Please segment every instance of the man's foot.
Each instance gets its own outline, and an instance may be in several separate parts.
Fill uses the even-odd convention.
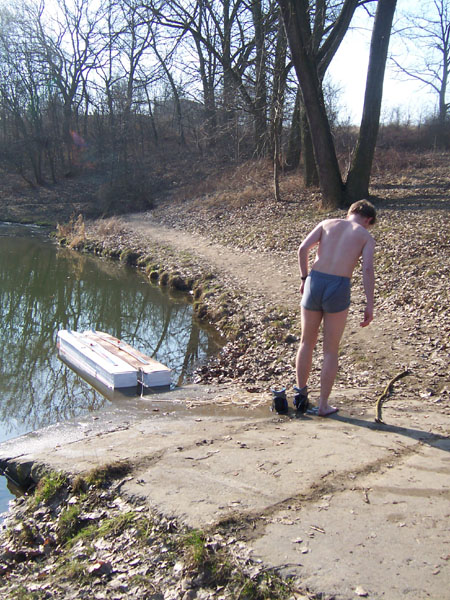
[[[298,387],[294,386],[295,395],[294,398],[293,403],[298,413],[302,414],[306,413],[309,406],[307,385],[303,388],[299,389]]]
[[[337,412],[338,412],[339,409],[337,407],[333,407],[333,406],[328,405],[322,408],[319,408],[318,413],[318,415],[322,417],[326,417]]]

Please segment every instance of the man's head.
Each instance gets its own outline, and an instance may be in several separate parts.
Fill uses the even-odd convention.
[[[358,201],[354,203],[350,206],[348,211],[347,216],[354,214],[359,215],[362,217],[369,219],[369,224],[374,225],[376,221],[376,210],[373,204],[367,200],[363,199]]]

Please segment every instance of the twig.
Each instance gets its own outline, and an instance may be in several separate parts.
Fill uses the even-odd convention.
[[[186,456],[185,459],[188,460],[204,460],[209,458],[220,451],[221,450],[211,450],[213,451],[209,451],[206,455],[198,457]]]
[[[325,530],[324,530],[321,528],[314,525],[310,525],[310,528],[321,533],[325,534]]]
[[[393,384],[402,378],[412,373],[407,369],[402,372],[398,374],[390,380],[379,397],[376,403],[376,411],[375,422],[380,423],[384,423],[382,417],[382,404],[388,397],[392,391]]]

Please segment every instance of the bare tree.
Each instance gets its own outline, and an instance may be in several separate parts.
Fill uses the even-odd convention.
[[[42,60],[39,46],[30,26],[26,13],[18,7],[8,10],[2,10],[0,17],[0,100],[3,111],[3,126],[5,151],[1,154],[17,172],[27,181],[32,184],[43,184],[45,180],[43,163],[49,144],[49,139],[45,129],[44,117],[50,92],[48,87],[49,75],[47,66]],[[32,175],[28,175],[31,166]]]
[[[322,84],[324,74],[347,30],[355,10],[358,5],[358,0],[345,0],[341,5],[340,10],[331,22],[326,17],[327,2],[323,1],[310,3],[306,0],[279,0],[294,65],[302,92],[302,98],[305,108],[312,137],[315,161],[317,166],[324,204],[331,206],[340,206],[342,199],[342,181],[333,140],[324,102]],[[325,30],[329,34],[324,37]]]
[[[273,80],[273,89],[271,107],[271,147],[273,156],[274,176],[274,195],[276,200],[280,201],[279,175],[282,161],[281,156],[281,142],[282,128],[286,86],[286,81],[290,66],[286,65],[287,49],[287,40],[282,19],[280,13],[279,18],[275,54]]]
[[[254,127],[255,151],[258,155],[264,154],[267,147],[267,116],[268,112],[267,73],[269,56],[267,51],[276,35],[276,7],[273,0],[263,1],[253,0],[249,3],[239,0],[194,0],[190,3],[177,0],[172,0],[164,4],[153,2],[152,6],[161,24],[166,27],[175,28],[187,33],[192,37],[198,54],[202,76],[205,106],[209,109],[217,106],[215,91],[220,87],[222,92],[221,103],[225,135],[229,137],[236,124],[237,111],[242,104],[244,111],[251,115]],[[206,65],[214,68],[206,71]],[[221,143],[226,143],[223,137]]]
[[[312,2],[305,0],[278,0],[282,11],[293,61],[299,82],[309,126],[322,196],[324,206],[335,207],[345,204],[347,200],[345,186],[340,171],[333,139],[325,105],[322,82],[325,72],[350,25],[354,12],[358,6],[367,3],[356,0],[345,0],[336,4],[323,0]],[[366,145],[362,136],[355,157],[358,167],[352,172],[351,195],[366,188],[361,182],[370,176],[373,152],[372,146],[378,132],[379,105],[381,101],[387,46],[389,42],[390,26],[396,2],[392,0],[378,0],[376,20],[373,33],[372,46],[378,48],[381,52],[378,57],[374,51],[369,67],[366,102],[366,109],[361,127],[362,131],[371,131]],[[366,156],[363,160],[363,155],[367,150]],[[369,98],[369,94],[373,94],[373,98]]]
[[[429,87],[438,97],[438,120],[440,127],[443,127],[447,119],[450,108],[450,102],[448,102],[448,91],[450,64],[450,4],[448,0],[429,0],[420,4],[420,14],[414,14],[411,9],[403,16],[404,24],[399,33],[405,44],[407,51],[408,60],[401,63],[394,57],[390,57],[396,65],[399,71]]]
[[[379,0],[375,20],[372,36],[362,119],[357,144],[353,157],[352,162],[347,178],[345,189],[345,203],[350,204],[356,200],[366,197],[369,192],[369,185],[373,159],[378,134],[384,76],[391,30],[397,0]]]
[[[75,0],[71,2],[64,0],[56,0],[56,9],[50,16],[48,12],[44,13],[44,1],[35,7],[31,3],[29,6],[30,22],[35,23],[36,35],[39,41],[43,58],[47,64],[52,81],[62,98],[63,110],[63,139],[67,149],[68,168],[70,173],[72,165],[73,138],[71,132],[77,128],[78,109],[83,100],[83,89],[88,73],[96,66],[97,60],[95,39],[98,35],[97,26],[101,15],[98,9],[93,11],[89,8],[89,0]]]

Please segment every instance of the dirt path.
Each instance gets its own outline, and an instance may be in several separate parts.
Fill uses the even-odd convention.
[[[266,251],[243,250],[238,246],[223,245],[202,234],[175,227],[168,227],[155,220],[153,213],[127,215],[120,218],[129,230],[128,237],[136,247],[151,246],[155,244],[170,247],[180,256],[186,253],[219,277],[222,284],[229,289],[239,290],[245,296],[247,305],[265,312],[273,305],[294,315],[293,324],[299,332],[300,322],[300,305],[298,265],[296,251],[272,254]],[[405,333],[403,329],[399,330],[397,320],[381,309],[370,328],[361,329],[359,325],[363,313],[364,301],[362,284],[359,280],[353,285],[351,306],[342,345],[340,378],[335,387],[352,399],[356,388],[367,386],[370,372],[370,384],[381,387],[383,379],[379,382],[379,374],[375,378],[371,367],[367,370],[366,362],[376,358],[377,369],[385,372],[381,376],[390,378],[402,369],[402,364],[414,356],[414,350],[405,344],[400,356],[392,357],[392,341]],[[297,345],[293,344],[283,360],[288,365],[278,383],[284,385],[293,383],[294,356]],[[375,391],[369,394],[361,393],[357,399],[375,402]],[[312,387],[317,387],[318,367],[311,374]],[[360,377],[354,365],[356,356],[360,362],[359,369],[364,374]],[[315,358],[319,360],[320,351]],[[275,377],[270,384],[275,383]]]
[[[298,309],[300,300],[298,289],[298,267],[295,254],[290,257],[273,256],[256,251],[243,251],[238,248],[233,249],[228,246],[213,242],[209,239],[201,235],[169,228],[156,222],[152,219],[151,212],[145,215],[139,214],[128,215],[121,218],[123,222],[148,243],[149,238],[159,243],[168,245],[180,252],[189,252],[210,265],[211,269],[215,271],[227,281],[235,280],[235,285],[251,294],[254,298],[267,303],[286,307],[293,310]]]
[[[229,286],[244,291],[247,295],[247,299],[260,306],[275,306],[299,313],[301,299],[298,288],[299,281],[297,257],[294,252],[284,256],[279,254],[272,256],[267,252],[261,252],[250,250],[244,251],[237,247],[225,246],[197,233],[171,228],[154,221],[151,213],[128,215],[120,219],[141,239],[135,241],[139,246],[150,241],[169,246],[179,253],[188,252],[220,276],[221,281]],[[369,329],[360,329],[359,324],[362,308],[355,305],[362,299],[362,286],[356,284],[353,291],[353,300],[343,341],[351,347],[358,348],[363,355],[371,352],[370,346],[375,342],[379,361],[392,360],[392,347],[390,340],[400,335],[396,321],[381,311]],[[406,348],[402,356],[404,361],[410,354]]]

